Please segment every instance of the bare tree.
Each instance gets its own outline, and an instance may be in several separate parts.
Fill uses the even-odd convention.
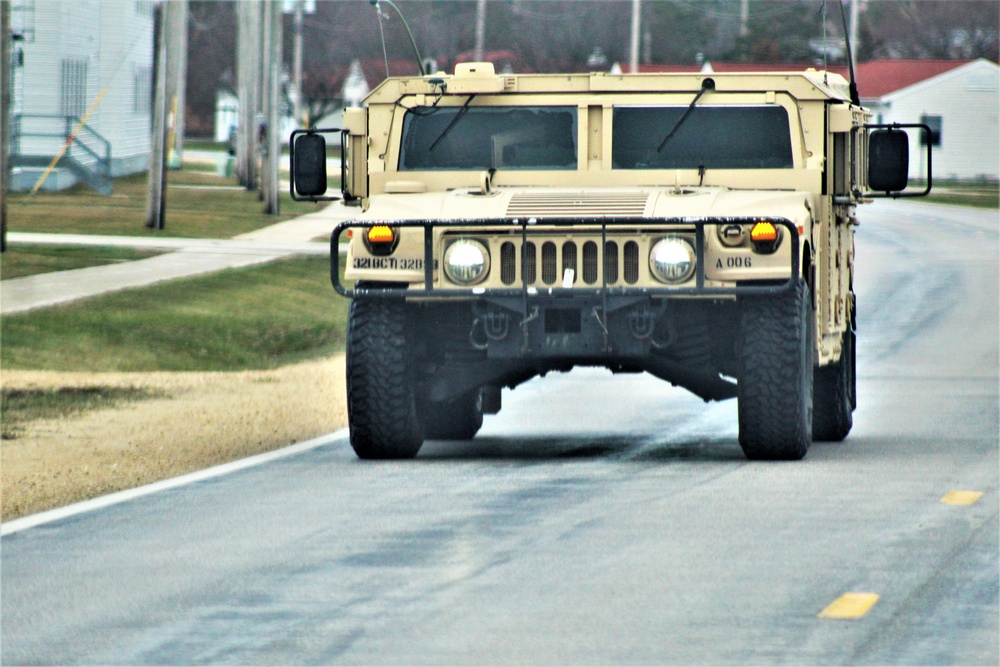
[[[888,0],[870,4],[862,17],[863,46],[868,39],[872,42],[862,53],[869,58],[909,58],[964,59],[986,58],[996,61],[1000,58],[1000,43],[997,38],[1000,24],[1000,4],[993,0]]]

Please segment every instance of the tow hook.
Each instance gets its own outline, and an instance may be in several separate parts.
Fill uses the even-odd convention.
[[[502,341],[508,336],[510,324],[510,316],[500,308],[491,305],[483,314],[474,319],[469,337],[470,342],[474,348],[482,350],[487,348],[490,341]]]
[[[643,304],[638,306],[629,313],[628,318],[628,324],[630,333],[637,339],[642,340],[646,340],[652,335],[655,328],[656,319],[647,304]]]

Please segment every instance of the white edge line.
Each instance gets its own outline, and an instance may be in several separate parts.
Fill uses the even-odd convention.
[[[229,474],[324,446],[348,435],[348,429],[344,428],[338,431],[276,450],[215,466],[196,472],[103,496],[6,522],[0,524],[0,537],[49,523],[129,501],[134,499]]]

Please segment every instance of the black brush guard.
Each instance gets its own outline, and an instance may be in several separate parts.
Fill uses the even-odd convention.
[[[338,293],[349,298],[357,296],[389,298],[393,297],[486,298],[519,297],[524,301],[525,309],[532,299],[574,296],[606,299],[610,297],[731,296],[779,294],[793,289],[800,272],[799,234],[795,225],[786,219],[761,217],[687,218],[631,218],[531,218],[391,221],[387,220],[354,220],[339,224],[331,234],[331,282]],[[603,249],[609,229],[628,228],[656,233],[689,233],[694,227],[696,260],[695,286],[674,287],[666,286],[609,286],[606,282],[606,272],[602,271],[602,285],[593,287],[540,287],[529,284],[524,270],[520,287],[488,288],[471,286],[467,288],[434,288],[435,254],[433,229],[440,228],[468,231],[472,237],[480,227],[496,230],[518,228],[521,235],[521,266],[525,265],[529,230],[545,227],[566,228],[567,233],[579,232],[580,227],[600,227]],[[346,288],[340,280],[340,238],[348,228],[362,229],[384,225],[396,228],[419,227],[424,229],[423,288],[406,287]],[[785,229],[788,235],[776,252],[791,252],[789,277],[785,281],[749,282],[727,287],[705,286],[705,229],[706,225],[752,224],[757,222],[770,222]]]

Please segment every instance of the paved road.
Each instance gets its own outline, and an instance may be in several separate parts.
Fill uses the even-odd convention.
[[[535,381],[505,396],[506,406],[472,443],[430,443],[413,462],[365,463],[355,460],[343,438],[280,460],[5,536],[2,545],[2,662],[138,664],[999,664],[998,645],[998,232],[997,215],[900,202],[868,208],[859,238],[860,350],[859,406],[855,431],[845,444],[816,444],[803,462],[748,463],[737,446],[734,403],[709,404],[649,378],[584,369]],[[821,610],[847,592],[879,595],[867,614],[850,620],[819,617]],[[940,499],[953,490],[983,492],[973,504],[948,505]]]

